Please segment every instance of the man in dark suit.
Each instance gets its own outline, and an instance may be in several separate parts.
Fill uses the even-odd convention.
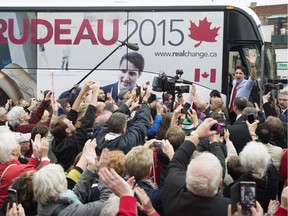
[[[248,129],[246,122],[247,119],[248,121],[248,115],[253,115],[255,120],[257,119],[258,113],[257,115],[257,110],[253,107],[247,107],[243,110],[242,115],[240,121],[234,123],[234,125],[230,126],[228,129],[230,133],[230,139],[232,142],[238,154],[239,154],[247,143],[252,140],[251,136]]]
[[[123,97],[128,91],[132,91],[137,85],[136,83],[138,78],[140,77],[142,72],[144,69],[144,59],[142,55],[136,52],[128,52],[130,53],[125,53],[122,57],[120,61],[118,77],[118,82],[105,86],[102,87],[102,88],[107,96],[107,93],[112,92],[112,97],[116,102],[123,99]]]
[[[218,158],[214,155],[210,153],[203,153],[197,157],[193,158],[190,163],[191,157],[199,143],[199,138],[204,138],[215,134],[216,132],[210,130],[211,126],[218,121],[208,118],[197,127],[197,129],[190,134],[189,138],[182,143],[175,153],[168,167],[168,173],[162,192],[162,199],[165,216],[186,215],[196,215],[200,216],[208,215],[227,216],[227,207],[231,200],[218,195],[219,186],[221,188],[222,178],[222,168]],[[223,154],[222,150],[218,143],[213,143],[209,146],[216,151]]]
[[[285,118],[287,123],[288,115],[288,91],[286,88],[284,91],[284,89],[280,91],[278,97],[278,101],[280,109],[281,107],[281,111],[280,115],[281,114],[283,119],[285,120]]]

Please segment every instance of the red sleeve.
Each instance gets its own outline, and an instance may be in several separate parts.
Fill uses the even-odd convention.
[[[41,162],[42,166],[42,167],[46,166],[51,163],[50,162],[49,160],[48,160],[44,160]]]
[[[116,215],[117,216],[135,216],[137,215],[136,204],[136,199],[134,197],[130,196],[123,196],[121,197],[120,198],[119,209]]]
[[[49,115],[47,121],[46,121],[42,123],[40,123],[40,124],[48,126],[50,125],[50,122],[53,114],[53,110],[54,109],[50,108]]]
[[[35,167],[35,170],[40,163],[40,161],[39,160],[32,157],[31,157],[28,163],[26,163]]]
[[[280,206],[276,212],[275,212],[274,216],[287,216],[287,209],[285,209],[281,207]]]
[[[43,100],[38,107],[35,112],[33,112],[28,122],[31,124],[35,124],[39,122],[40,121],[45,110],[45,100]]]

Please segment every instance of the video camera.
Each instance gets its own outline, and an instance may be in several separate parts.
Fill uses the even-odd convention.
[[[264,94],[266,94],[271,91],[274,90],[279,90],[283,89],[283,84],[281,83],[274,84],[272,83],[268,83],[264,85]]]
[[[167,76],[165,73],[160,74],[158,77],[154,77],[152,85],[152,90],[158,92],[165,92],[173,94],[178,93],[176,94],[180,95],[183,93],[189,93],[190,86],[188,86],[194,84],[191,82],[180,79],[183,73],[183,70],[176,69],[176,76],[172,77],[172,78]],[[187,85],[176,85],[176,83],[189,84]]]

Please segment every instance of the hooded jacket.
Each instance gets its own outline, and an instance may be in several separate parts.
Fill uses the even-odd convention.
[[[100,155],[103,148],[107,148],[110,150],[122,150],[125,154],[129,152],[132,148],[132,147],[144,144],[146,135],[149,128],[150,120],[150,109],[146,104],[142,104],[136,113],[126,132],[125,135],[115,134],[110,132],[108,128],[106,123],[104,127],[102,127],[96,137],[97,143],[96,151],[97,155]],[[126,104],[123,104],[119,109],[114,112],[120,112],[130,116],[130,111]]]

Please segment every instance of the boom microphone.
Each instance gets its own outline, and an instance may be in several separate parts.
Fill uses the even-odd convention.
[[[124,45],[128,48],[132,50],[137,51],[139,50],[139,48],[138,44],[134,43],[130,43],[123,41],[121,41],[117,40],[121,43],[123,44],[121,45]]]

